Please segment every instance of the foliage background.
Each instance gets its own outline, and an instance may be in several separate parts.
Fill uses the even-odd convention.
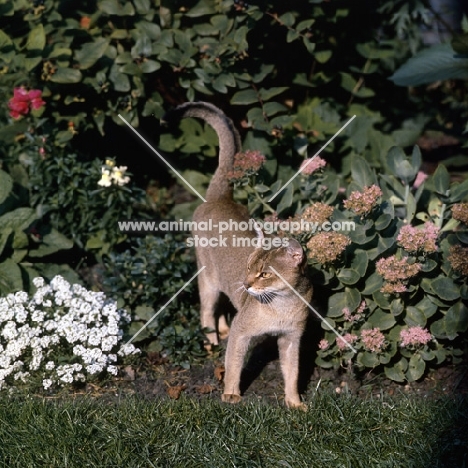
[[[408,58],[422,48],[420,26],[433,20],[427,4],[421,1],[289,1],[175,0],[169,2],[102,0],[80,2],[52,0],[0,0],[0,96],[5,104],[18,86],[41,90],[45,106],[17,120],[10,118],[6,104],[0,116],[2,183],[1,210],[5,217],[19,207],[31,217],[16,226],[1,223],[0,277],[4,277],[3,293],[27,287],[38,269],[66,269],[71,276],[79,268],[101,262],[107,268],[103,284],[133,310],[135,321],[149,314],[173,294],[174,285],[157,270],[146,270],[145,243],[116,233],[116,219],[138,217],[189,218],[198,202],[125,128],[119,114],[168,155],[170,161],[196,189],[204,190],[216,165],[217,137],[210,128],[194,120],[184,120],[176,134],[158,124],[166,111],[187,100],[209,100],[223,109],[241,131],[245,148],[260,150],[268,159],[258,176],[236,189],[237,199],[248,204],[253,216],[263,217],[275,213],[283,219],[301,213],[311,202],[320,200],[336,207],[336,218],[352,216],[341,209],[344,197],[373,183],[381,184],[386,202],[354,236],[354,248],[341,264],[328,269],[315,265],[325,291],[322,307],[341,327],[338,301],[349,307],[365,296],[371,306],[367,323],[385,328],[384,318],[394,317],[386,335],[392,351],[381,357],[360,357],[359,368],[399,368],[390,378],[415,380],[425,372],[426,362],[435,365],[453,357],[453,340],[457,341],[455,355],[465,347],[460,334],[468,328],[463,277],[454,277],[457,298],[445,299],[421,282],[403,306],[416,307],[427,295],[439,300],[437,316],[415,319],[419,325],[433,327],[457,304],[457,320],[453,330],[430,328],[445,350],[442,358],[418,350],[417,372],[409,371],[410,356],[402,356],[390,331],[414,322],[407,313],[394,314],[391,300],[378,299],[369,285],[377,258],[397,252],[395,240],[402,222],[417,224],[429,219],[455,230],[448,208],[465,197],[465,184],[451,185],[441,168],[437,180],[431,179],[417,194],[411,188],[422,161],[408,159],[409,172],[403,175],[392,158],[400,158],[400,166],[422,135],[433,143],[451,137],[457,140],[446,163],[463,180],[466,109],[466,82],[447,80],[431,86],[412,89],[396,86],[389,78]],[[329,165],[319,177],[297,180],[269,206],[264,200],[295,172],[305,157],[313,155],[354,114],[356,120],[322,153]],[[197,306],[191,298],[181,317],[171,327],[183,325],[183,343],[194,341],[177,359],[186,362],[201,349],[200,333],[195,324]],[[133,179],[125,187],[99,188],[100,168],[108,157],[128,167]],[[145,338],[145,342],[174,357],[180,348],[181,334],[161,327]],[[426,284],[439,277],[454,276],[446,262],[448,247],[440,250],[437,268],[427,272]],[[182,254],[174,268],[185,281],[193,271]],[[342,365],[342,356],[336,351],[319,359],[319,365]],[[29,230],[39,221],[55,237],[35,236]],[[38,249],[39,242],[44,262],[32,269],[31,250]],[[128,291],[137,284],[148,291],[135,302]],[[178,252],[180,239],[166,238],[167,251]],[[446,243],[462,242],[466,239],[459,233],[445,239]],[[425,161],[437,160],[439,152],[423,154]],[[114,282],[117,270],[123,277]],[[149,285],[160,284],[157,292]],[[349,272],[358,270],[359,278]]]

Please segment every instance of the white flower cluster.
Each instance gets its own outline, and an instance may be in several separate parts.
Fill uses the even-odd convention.
[[[129,314],[122,310],[118,310],[115,301],[107,300],[104,293],[89,291],[78,284],[70,285],[62,276],[55,276],[47,286],[42,278],[35,278],[33,282],[37,290],[31,298],[23,290],[0,299],[0,388],[15,381],[26,382],[34,376],[39,376],[45,389],[55,384],[61,386],[77,381],[85,381],[87,375],[94,375],[106,372],[117,375],[116,363],[119,355],[126,356],[140,352],[132,345],[124,345],[117,351],[122,335],[120,325],[131,320]]]
[[[98,182],[98,185],[105,187],[109,187],[112,185],[117,185],[121,186],[125,185],[130,181],[129,177],[125,175],[127,170],[127,166],[121,166],[117,167],[113,161],[108,159],[105,164],[101,169],[101,178]]]

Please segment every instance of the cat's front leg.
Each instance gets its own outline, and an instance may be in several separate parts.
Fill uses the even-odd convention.
[[[280,364],[284,380],[285,390],[285,403],[287,407],[300,409],[306,411],[307,407],[301,400],[298,391],[299,362],[301,333],[297,332],[281,335],[278,339],[279,354],[280,360]]]
[[[234,322],[228,342],[226,353],[225,362],[224,392],[222,396],[222,402],[237,403],[241,400],[240,389],[240,379],[244,361],[249,345],[251,337],[247,336],[242,336],[235,327],[235,322]]]

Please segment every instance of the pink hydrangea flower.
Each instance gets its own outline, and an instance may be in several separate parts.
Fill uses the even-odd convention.
[[[326,161],[318,156],[316,156],[312,158],[309,158],[303,161],[300,167],[300,171],[305,175],[310,175],[317,171],[318,170],[326,166]]]
[[[250,150],[246,150],[248,151],[238,153],[235,155],[233,165],[233,170],[229,171],[228,176],[229,180],[237,180],[241,179],[245,176],[251,175],[257,172],[266,160],[265,156],[258,151]]]
[[[402,347],[411,346],[424,345],[431,341],[432,337],[429,331],[425,329],[420,326],[414,326],[407,329],[401,330],[400,335],[400,343]]]
[[[408,257],[404,257],[400,260],[394,255],[386,258],[382,258],[376,262],[377,273],[383,277],[387,282],[396,283],[407,280],[416,275],[421,269],[421,264],[417,263],[408,263]]]
[[[322,339],[319,343],[318,347],[319,347],[320,350],[325,350],[329,348],[329,341],[325,339]]]
[[[363,344],[366,349],[372,352],[378,352],[382,350],[384,346],[385,342],[385,336],[381,332],[379,328],[372,328],[374,329],[363,330],[361,333],[361,339]]]
[[[416,189],[420,187],[428,177],[428,176],[429,175],[422,171],[418,171],[418,172],[415,179],[413,183],[413,187]]]
[[[345,320],[349,322],[354,322],[360,320],[363,314],[363,313],[367,306],[366,301],[362,301],[361,303],[354,314],[352,313],[348,307],[343,308],[342,312],[343,312]]]
[[[339,338],[337,338],[336,342],[339,349],[341,351],[348,347],[346,343],[350,344],[351,346],[358,338],[358,336],[348,333]]]
[[[16,119],[23,115],[27,115],[31,109],[38,109],[42,107],[45,103],[42,99],[42,91],[38,90],[31,90],[27,91],[24,87],[14,88],[14,96],[9,100],[8,105],[10,112],[10,116],[15,119]]]
[[[408,225],[402,227],[396,241],[406,250],[411,253],[422,251],[429,253],[437,252],[437,247],[436,243],[440,229],[433,223],[427,222],[421,227],[415,227]]]

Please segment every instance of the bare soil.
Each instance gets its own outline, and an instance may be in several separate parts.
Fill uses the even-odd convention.
[[[443,396],[468,394],[468,362],[456,365],[446,365],[430,372],[420,381],[404,384],[394,382],[380,375],[369,373],[358,376],[345,369],[338,371],[321,369],[312,365],[302,364],[299,387],[305,401],[309,400],[317,390],[367,397],[384,398],[403,394],[416,395],[427,398],[437,398]],[[216,355],[208,358],[204,362],[192,366],[188,369],[172,365],[157,353],[151,353],[135,367],[129,366],[123,368],[118,379],[111,381],[101,389],[104,393],[135,394],[151,398],[168,397],[177,400],[182,394],[197,399],[215,398],[219,400],[223,390],[224,367],[223,363],[224,349]],[[267,338],[255,344],[242,374],[241,389],[246,400],[253,399],[277,404],[283,400],[283,381],[279,364],[275,339]]]

